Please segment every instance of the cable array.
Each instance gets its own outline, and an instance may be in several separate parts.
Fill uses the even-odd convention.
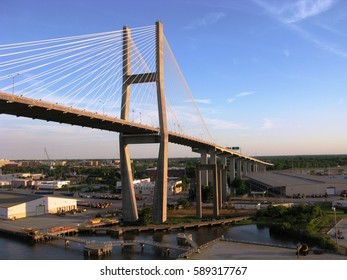
[[[30,98],[56,103],[102,114],[107,114],[119,117],[121,94],[123,82],[122,74],[123,52],[123,30],[55,39],[14,44],[0,45],[0,87],[2,91]],[[132,30],[130,49],[131,49],[131,67],[133,73],[140,73],[149,68],[155,69],[155,26],[149,26]]]
[[[164,54],[165,76],[165,93],[167,104],[168,125],[171,131],[181,134],[187,135],[210,142],[214,143],[211,133],[210,133],[202,115],[182,72],[166,39],[164,41]]]
[[[123,81],[123,40],[124,30],[114,31],[53,39],[13,44],[0,45],[0,91],[81,109],[87,111],[109,116],[120,117],[123,84],[128,81]],[[169,130],[178,133],[213,142],[210,134],[166,39],[164,39],[164,80],[168,125]],[[152,73],[156,72],[156,41],[155,26],[144,27],[131,29],[129,46],[130,50],[130,74]],[[156,83],[144,80],[140,83],[130,85],[130,102],[129,121],[140,123],[156,127],[159,126]],[[143,79],[147,79],[144,74]]]

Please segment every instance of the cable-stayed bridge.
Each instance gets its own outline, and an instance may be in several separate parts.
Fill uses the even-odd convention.
[[[231,179],[241,176],[243,172],[264,170],[267,163],[218,145],[214,142],[164,35],[162,23],[158,22],[155,25],[132,29],[125,27],[121,30],[101,33],[13,44],[0,45],[0,113],[111,131],[118,132],[119,136],[124,217],[124,221],[136,221],[138,217],[129,150],[129,144],[159,143],[159,150],[156,185],[154,194],[153,217],[155,221],[162,222],[166,220],[168,162],[168,142],[191,147],[193,151],[201,154],[201,165],[198,178],[200,183],[197,189],[197,216],[201,216],[201,184],[211,183],[214,187],[214,215],[218,216],[220,207],[226,195],[226,168],[229,161]],[[222,164],[221,168],[217,163],[217,156]]]

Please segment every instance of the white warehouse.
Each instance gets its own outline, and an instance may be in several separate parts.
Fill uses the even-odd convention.
[[[77,200],[75,199],[60,197],[34,195],[6,192],[0,192],[0,219],[16,219],[46,214],[53,214],[62,211],[68,211],[77,208]]]
[[[135,193],[137,194],[150,195],[154,195],[155,182],[151,182],[150,178],[145,178],[147,179],[135,180],[133,181],[134,185]],[[169,180],[167,185],[168,189],[168,195],[172,195],[180,193],[182,190],[182,181],[180,180]]]
[[[61,188],[70,184],[70,181],[36,181],[36,187],[38,187],[40,189],[48,189],[50,190],[61,189]]]

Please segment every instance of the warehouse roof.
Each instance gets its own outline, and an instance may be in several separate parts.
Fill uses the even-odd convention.
[[[326,184],[347,184],[347,179],[337,179],[333,177],[325,176],[310,175],[301,173],[291,172],[282,171],[282,172],[277,171],[275,172],[252,173],[246,176],[253,180],[260,182],[272,187],[290,186],[303,185]]]
[[[24,203],[35,200],[42,197],[44,196],[29,194],[24,194],[12,192],[0,192],[0,208],[6,208],[19,204]]]

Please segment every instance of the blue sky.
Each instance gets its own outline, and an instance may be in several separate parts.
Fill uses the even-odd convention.
[[[119,30],[125,25],[136,27],[151,25],[158,20],[163,22],[165,35],[215,142],[223,146],[240,146],[243,154],[256,155],[347,154],[347,2],[343,0],[214,0],[143,1],[91,0],[62,0],[58,1],[40,0],[0,0],[0,44],[4,44]],[[0,115],[0,158],[45,158],[44,146],[52,158],[103,158],[118,157],[118,134],[100,131]],[[132,157],[156,157],[156,146],[150,145],[148,149],[141,146],[132,147]],[[189,149],[172,145],[170,149],[170,156],[193,156]]]

